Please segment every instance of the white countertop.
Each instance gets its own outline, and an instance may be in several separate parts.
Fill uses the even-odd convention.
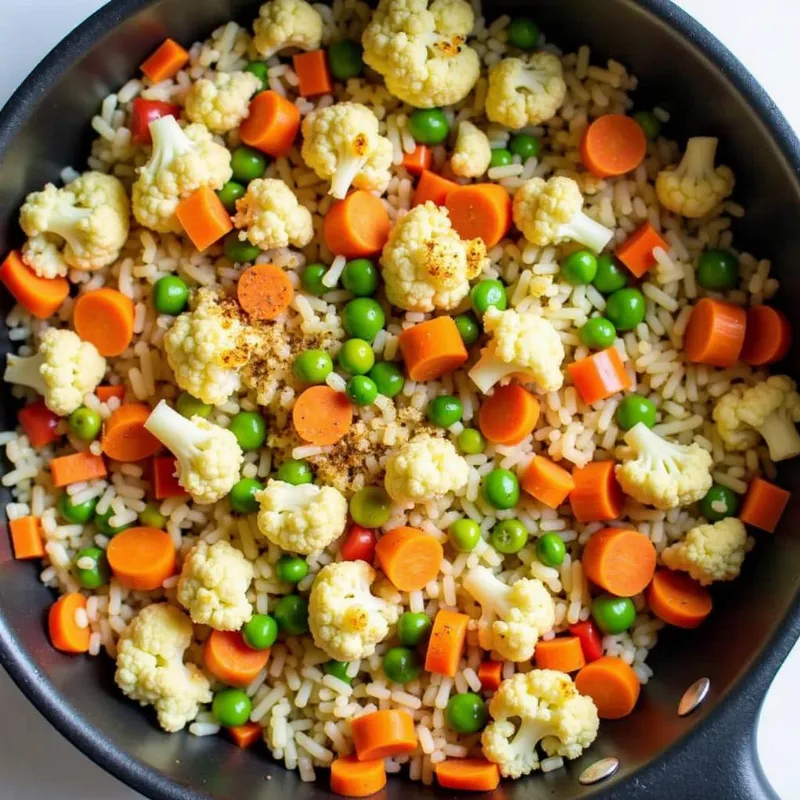
[[[2,796],[16,800],[35,800],[46,797],[62,800],[133,800],[141,797],[98,768],[68,743],[29,705],[4,672],[0,670],[0,773],[3,783]],[[797,0],[739,0],[678,0],[678,4],[698,18],[742,60],[782,109],[794,127],[800,131],[800,107],[794,65],[800,9]],[[0,0],[3,11],[3,23],[0,27],[0,53],[4,53],[0,75],[0,106],[36,63],[74,26],[103,4],[101,0]],[[796,679],[800,666],[800,645],[794,649],[772,687],[765,704],[758,735],[758,747],[764,769],[782,800],[797,800],[800,796],[794,768],[797,756],[790,742],[796,742],[797,721],[800,717],[800,690]]]

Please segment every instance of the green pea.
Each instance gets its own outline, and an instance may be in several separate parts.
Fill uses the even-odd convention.
[[[383,669],[388,679],[394,683],[406,684],[416,679],[422,671],[422,663],[415,650],[405,647],[395,647],[388,650],[383,657]]]
[[[243,478],[236,482],[233,486],[229,494],[229,503],[233,511],[242,514],[248,514],[255,513],[259,508],[259,504],[255,497],[257,493],[263,490],[263,485],[257,480],[249,478]]]
[[[520,156],[523,162],[532,157],[538,158],[540,156],[542,147],[540,139],[527,134],[520,133],[512,136],[509,143],[509,149],[512,154]]]
[[[342,313],[342,324],[348,336],[363,339],[369,342],[373,341],[379,331],[383,329],[386,321],[383,309],[379,303],[372,298],[361,297],[348,302],[345,306]]]
[[[656,423],[657,410],[653,402],[646,397],[636,394],[629,394],[624,397],[617,408],[616,415],[617,423],[622,430],[627,431],[640,422],[644,423],[648,428],[652,428]]]
[[[253,74],[261,80],[261,87],[259,91],[266,89],[268,80],[268,68],[266,63],[262,61],[251,61],[244,67],[244,71]]]
[[[427,414],[428,418],[433,424],[443,428],[447,428],[460,421],[463,415],[463,407],[461,401],[457,397],[450,395],[441,395],[433,399],[428,405]]]
[[[354,522],[362,527],[372,529],[381,527],[388,521],[391,511],[391,501],[387,493],[382,487],[374,486],[368,486],[355,493],[351,498],[349,505],[350,514]]]
[[[352,375],[365,375],[371,370],[375,363],[375,357],[374,352],[369,342],[362,339],[353,338],[346,341],[342,346],[338,354],[338,361],[341,367]]]
[[[110,519],[116,514],[110,507],[102,514],[96,514],[93,521],[98,531],[104,535],[109,536],[113,536],[131,527],[134,524],[131,522],[115,527],[110,524]]]
[[[242,634],[246,644],[252,649],[257,650],[264,650],[270,648],[275,643],[278,633],[278,626],[276,621],[272,616],[265,614],[254,614],[248,622],[246,622],[242,628]]]
[[[628,281],[628,274],[626,268],[619,263],[614,256],[607,254],[602,254],[597,257],[597,268],[595,276],[592,282],[597,291],[603,294],[611,294],[625,287]]]
[[[252,262],[261,254],[261,249],[248,241],[240,239],[238,231],[234,230],[225,236],[223,243],[223,250],[226,258],[235,263],[247,263]]]
[[[244,196],[246,189],[240,183],[233,181],[229,181],[223,185],[221,189],[217,191],[217,196],[227,211],[232,215],[236,213],[236,201]]]
[[[582,327],[579,332],[580,338],[583,344],[592,349],[599,350],[605,349],[613,345],[616,338],[616,330],[613,324],[607,319],[603,317],[594,317],[587,321]]]
[[[188,302],[189,290],[185,282],[176,275],[169,275],[161,278],[154,284],[152,292],[153,305],[159,314],[165,314],[175,316],[183,312]]]
[[[596,276],[598,264],[596,256],[591,252],[587,250],[579,250],[566,257],[561,263],[560,267],[562,277],[569,283],[573,285],[585,285],[591,283]]]
[[[469,734],[476,733],[484,728],[488,721],[488,712],[486,704],[479,694],[466,692],[451,697],[448,701],[445,716],[448,726],[457,733]]]
[[[539,42],[540,36],[540,31],[538,26],[530,17],[517,17],[510,22],[507,29],[507,35],[508,43],[512,46],[524,50],[531,50],[535,49]]]
[[[301,277],[301,281],[303,289],[310,294],[317,296],[322,296],[336,287],[327,287],[322,282],[322,277],[327,273],[328,269],[324,264],[317,263],[306,266],[303,271]]]
[[[352,683],[352,678],[346,673],[349,666],[349,662],[339,661],[333,659],[326,662],[323,666],[323,671],[326,675],[330,675],[349,685]]]
[[[301,595],[291,594],[280,598],[273,611],[273,616],[280,632],[293,636],[297,636],[307,633],[309,629],[308,622],[308,603]]]
[[[392,399],[401,392],[405,383],[405,379],[402,371],[395,363],[385,361],[377,363],[369,372],[368,375],[374,382],[379,393]]]
[[[481,332],[479,324],[472,313],[464,313],[456,316],[454,320],[456,324],[459,333],[465,346],[469,347],[477,341]]]
[[[71,497],[67,492],[63,492],[60,496],[58,502],[58,510],[63,519],[70,523],[77,524],[84,524],[88,522],[93,518],[98,500],[98,498],[93,498],[82,503],[74,504]]]
[[[176,403],[176,410],[184,417],[189,419],[195,416],[199,416],[206,419],[211,413],[213,406],[203,402],[187,392],[182,392],[178,397]]]
[[[309,569],[307,562],[300,557],[288,555],[281,556],[276,564],[276,573],[279,580],[285,583],[297,584],[307,576]]]
[[[636,610],[633,602],[630,598],[607,595],[600,595],[593,600],[592,607],[592,617],[603,632],[609,635],[615,635],[623,633],[633,625],[636,615]]]
[[[293,365],[294,374],[301,380],[307,383],[314,384],[323,384],[328,376],[333,371],[333,363],[331,357],[326,351],[319,349],[312,349],[300,353],[295,359]]]
[[[252,710],[252,703],[246,692],[237,688],[229,687],[215,693],[212,703],[212,712],[219,724],[228,727],[234,727],[242,725],[248,721]]]
[[[302,459],[298,460],[294,459],[289,459],[281,464],[277,472],[277,479],[284,482],[294,485],[308,484],[313,482],[313,472],[311,467],[307,461]]]
[[[514,507],[519,500],[520,492],[518,477],[508,469],[497,468],[488,473],[484,479],[483,488],[484,497],[492,506],[498,509],[509,509]]]
[[[710,249],[703,252],[699,259],[697,273],[697,282],[704,288],[710,290],[727,290],[736,286],[739,276],[739,263],[737,257],[731,252],[720,249]]]
[[[652,112],[643,110],[644,111],[638,111],[633,114],[633,118],[640,126],[648,139],[653,140],[657,139],[661,130],[661,122]]]
[[[362,258],[350,261],[345,266],[341,278],[342,284],[346,290],[359,297],[373,295],[379,286],[379,273],[372,261]]]
[[[485,441],[483,436],[477,429],[471,428],[465,428],[458,436],[457,443],[460,450],[467,455],[473,455],[482,453],[485,447]]]
[[[559,567],[563,562],[566,555],[566,547],[564,542],[556,533],[546,533],[537,540],[536,545],[536,554],[539,561],[546,566],[551,567]]]
[[[267,431],[265,419],[256,412],[240,412],[232,418],[228,429],[234,433],[241,449],[245,452],[257,450],[265,443]]]
[[[356,375],[347,382],[346,389],[346,395],[355,405],[363,406],[374,404],[378,394],[378,390],[374,381],[370,378],[364,375]]]
[[[624,288],[613,293],[608,299],[606,309],[606,316],[615,326],[618,331],[628,331],[633,329],[644,320],[646,312],[646,303],[642,292],[635,288]]]
[[[107,584],[110,577],[110,568],[104,551],[98,547],[90,547],[81,550],[76,554],[73,571],[76,579],[81,588],[92,590],[99,588]],[[79,567],[77,563],[84,559],[90,559],[94,562],[91,567]]]
[[[345,39],[331,44],[328,49],[328,62],[330,71],[334,78],[344,81],[357,77],[363,73],[363,67],[362,48],[360,44],[349,39]]]
[[[160,529],[164,529],[167,522],[167,517],[160,513],[157,506],[149,502],[139,514],[139,520],[142,525],[149,527]]]
[[[258,179],[263,177],[266,171],[267,165],[267,159],[265,155],[259,151],[243,145],[238,147],[233,151],[231,161],[232,176],[235,181],[246,184],[253,180]]]
[[[493,279],[484,279],[478,283],[472,288],[470,296],[472,305],[474,310],[477,314],[482,316],[491,306],[501,310],[507,309],[507,298],[505,286],[500,281]]]
[[[507,166],[511,164],[513,160],[512,152],[504,148],[493,148],[491,151],[491,156],[489,168]]]
[[[431,145],[441,144],[446,139],[449,132],[449,126],[446,115],[438,108],[430,109],[415,109],[408,118],[408,129],[415,141],[422,144]]]
[[[452,523],[448,529],[448,536],[450,541],[454,548],[461,552],[471,552],[477,545],[481,538],[481,530],[479,525],[474,520],[467,518],[462,518]]]
[[[432,623],[430,619],[426,614],[417,612],[405,612],[400,617],[398,621],[397,630],[398,639],[403,646],[408,647],[416,647],[427,639],[430,633],[432,627]]]
[[[69,427],[72,434],[82,441],[93,441],[99,433],[102,425],[102,421],[99,414],[95,411],[84,406],[81,406],[72,413],[69,418]]]
[[[506,519],[497,523],[492,530],[490,540],[493,547],[499,552],[503,554],[513,554],[518,552],[527,544],[528,538],[528,532],[523,523],[517,519]]]
[[[735,516],[739,507],[739,500],[736,494],[729,488],[715,483],[709,490],[700,502],[700,510],[702,515],[710,522],[716,522],[728,517]]]

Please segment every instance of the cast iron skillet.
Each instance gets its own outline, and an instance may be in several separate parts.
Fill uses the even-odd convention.
[[[754,727],[766,688],[800,632],[800,539],[793,530],[800,518],[800,505],[793,503],[776,535],[758,534],[759,544],[736,585],[715,590],[715,612],[700,631],[663,633],[650,661],[657,674],[644,691],[636,713],[622,722],[603,722],[600,739],[583,758],[554,773],[503,785],[494,795],[512,800],[549,797],[670,798],[676,800],[764,800],[775,797],[760,768],[754,748]],[[772,260],[782,284],[781,303],[800,300],[800,181],[800,145],[782,115],[742,65],[711,35],[667,0],[538,0],[534,3],[507,1],[488,5],[492,13],[523,11],[533,14],[551,39],[566,47],[589,42],[597,53],[626,62],[641,79],[643,102],[656,101],[675,112],[670,134],[679,138],[691,133],[722,137],[724,162],[737,168],[737,197],[749,210],[737,233],[739,246]],[[102,767],[148,796],[168,800],[284,798],[315,800],[329,795],[324,783],[308,786],[255,750],[241,752],[221,739],[164,734],[155,728],[152,715],[124,699],[114,686],[109,660],[64,656],[50,648],[43,623],[52,594],[37,582],[37,567],[12,561],[7,535],[0,535],[0,661],[36,707],[70,740]],[[0,115],[0,253],[19,243],[15,214],[26,193],[57,177],[64,165],[82,166],[90,134],[89,121],[103,97],[136,73],[139,62],[167,35],[187,43],[204,37],[220,22],[233,18],[248,25],[256,15],[258,0],[117,0],[102,9],[58,46],[27,79]],[[685,688],[702,675],[711,678],[712,694],[690,718],[678,718],[675,708]],[[580,787],[576,776],[595,759],[617,755],[622,767],[614,779],[593,787]],[[385,793],[395,799],[410,790],[421,798],[443,793],[393,779]],[[7,395],[0,413],[2,429],[13,428],[15,404]],[[787,468],[780,477],[785,488],[798,489],[798,469]],[[795,349],[785,370],[797,376]],[[10,348],[4,330],[0,334],[1,356]]]

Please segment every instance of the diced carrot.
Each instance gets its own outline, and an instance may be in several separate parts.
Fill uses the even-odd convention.
[[[176,215],[184,231],[198,251],[203,252],[233,229],[233,223],[228,212],[215,192],[208,186],[201,186],[179,203],[176,209]]]
[[[107,476],[107,469],[103,457],[92,454],[89,450],[51,459],[49,465],[54,486],[60,488],[74,483],[93,480]]]
[[[203,651],[203,660],[205,668],[217,679],[232,686],[243,688],[250,684],[268,663],[270,649],[258,650],[250,648],[239,631],[229,631],[213,630],[206,640]]]
[[[432,162],[432,151],[427,145],[417,144],[413,153],[404,153],[403,156],[402,166],[412,175],[420,175],[425,170],[429,170]]]
[[[125,394],[125,386],[121,384],[114,385],[104,385],[98,386],[95,390],[95,394],[101,402],[106,403],[113,397],[118,399],[120,403],[123,401]]]
[[[177,474],[177,460],[171,456],[164,456],[153,458],[153,481],[155,498],[160,500],[172,497],[188,497],[188,494],[178,481]]]
[[[684,336],[684,352],[688,361],[723,368],[732,367],[739,358],[744,343],[746,327],[746,311],[738,305],[710,298],[703,298],[693,308]]]
[[[40,518],[29,515],[9,520],[9,528],[15,559],[24,560],[44,557],[45,552],[43,544]]]
[[[540,641],[536,644],[535,653],[536,665],[541,669],[550,669],[566,673],[576,672],[584,667],[586,663],[580,639],[576,636],[558,636],[546,641]]]
[[[790,493],[761,478],[757,477],[751,481],[739,515],[742,522],[770,533],[774,532],[791,497]]]
[[[575,488],[575,482],[572,476],[567,470],[541,455],[535,455],[521,477],[521,487],[538,501],[551,508],[558,508]]]
[[[483,661],[479,666],[477,673],[481,684],[481,688],[485,691],[496,691],[502,681],[502,674],[503,662],[497,661]]]
[[[463,649],[466,636],[469,619],[467,615],[444,609],[440,609],[436,614],[426,654],[425,671],[452,677],[456,674]]]
[[[592,174],[600,178],[616,177],[633,171],[642,163],[646,155],[647,139],[642,127],[632,118],[622,114],[609,114],[600,117],[590,124],[584,134],[581,144],[581,156],[583,163]]]
[[[258,741],[262,737],[263,729],[260,724],[253,722],[247,722],[241,725],[226,728],[228,734],[236,745],[242,749],[246,749],[250,747]]]
[[[575,483],[575,487],[569,497],[573,514],[579,522],[606,521],[618,518],[621,514],[624,502],[624,494],[615,477],[615,461],[598,461],[589,463],[585,467],[573,469],[572,477]]]
[[[333,93],[333,84],[329,69],[326,53],[322,48],[314,51],[299,53],[293,56],[293,63],[294,71],[298,79],[298,90],[300,95],[304,97],[311,97]]]
[[[106,551],[108,562],[114,575],[121,585],[129,589],[141,591],[150,591],[160,588],[165,580],[175,573],[176,561],[175,547],[169,534],[154,527],[141,526],[128,528],[115,535],[111,540]]]
[[[294,296],[294,289],[286,271],[272,264],[258,264],[247,269],[240,275],[237,285],[237,297],[240,305],[254,320],[274,320],[290,306]]]
[[[88,626],[84,628],[79,627],[75,618],[75,612],[79,609],[85,609],[87,601],[83,594],[73,592],[61,596],[49,609],[48,618],[48,628],[51,642],[57,650],[68,653],[81,653],[88,652],[91,630]]]
[[[57,432],[60,418],[48,409],[44,401],[40,399],[21,408],[17,414],[18,421],[33,447],[41,448],[57,440],[61,436]]]
[[[634,709],[640,694],[640,683],[633,669],[620,658],[609,656],[605,656],[582,668],[575,679],[575,685],[579,692],[592,698],[597,708],[598,716],[603,719],[620,719],[630,714]]]
[[[55,313],[69,294],[69,284],[66,278],[58,277],[50,279],[38,277],[23,261],[19,253],[12,250],[0,266],[0,280],[6,287],[20,306],[39,319],[47,319]]]
[[[101,444],[103,451],[108,457],[121,462],[134,462],[150,457],[161,449],[161,442],[143,427],[151,413],[150,407],[141,403],[130,403],[118,407],[104,423]]]
[[[623,363],[617,347],[611,346],[605,350],[597,352],[592,355],[568,365],[567,369],[574,385],[584,402],[589,405],[605,399],[619,392],[629,390],[632,385],[632,381]]]
[[[404,360],[408,375],[413,381],[424,382],[436,379],[459,368],[467,361],[468,354],[455,322],[450,316],[440,316],[405,329],[399,336],[399,347]]]
[[[451,758],[437,763],[434,769],[439,785],[444,788],[462,791],[484,792],[493,791],[499,785],[500,777],[498,765],[485,759],[479,758]]]
[[[438,206],[444,206],[449,193],[455,189],[458,188],[459,184],[441,177],[437,174],[429,170],[425,169],[421,172],[412,200],[412,207],[422,204],[429,201]]]
[[[250,101],[248,117],[243,121],[239,131],[243,143],[275,157],[286,156],[292,149],[300,127],[300,112],[293,103],[273,90],[268,90],[256,94]]]
[[[352,423],[352,406],[346,395],[325,385],[309,387],[298,397],[292,411],[292,417],[295,429],[301,439],[311,444],[322,446],[332,445],[344,438]]]
[[[154,83],[159,83],[173,77],[188,62],[190,57],[188,52],[174,40],[168,38],[141,64],[141,72]]]
[[[616,255],[620,262],[624,264],[635,277],[640,278],[657,263],[653,251],[657,248],[662,248],[665,252],[671,249],[669,245],[648,221],[646,222],[624,242],[617,247]]]
[[[643,591],[651,581],[655,570],[657,555],[651,540],[645,535],[634,529],[620,528],[605,528],[593,534],[586,545],[582,557],[583,568],[587,578],[613,595],[620,597],[632,597]]]
[[[510,446],[518,444],[530,436],[539,418],[540,406],[538,401],[531,392],[516,384],[496,387],[491,396],[484,399],[479,412],[479,427],[486,439],[493,443]]]
[[[437,576],[443,559],[443,548],[441,543],[431,535],[413,527],[398,527],[385,534],[378,540],[375,550],[381,569],[392,584],[401,591],[408,592],[420,590]]]
[[[355,756],[342,756],[332,762],[330,768],[330,787],[331,791],[342,796],[359,798],[369,796],[378,792],[386,786],[387,780],[384,761],[379,758],[361,761]]]
[[[112,357],[120,355],[129,345],[133,336],[134,314],[134,305],[129,297],[114,289],[104,287],[83,293],[76,299],[73,310],[73,325],[80,338],[93,344],[104,357]]]
[[[349,259],[375,256],[382,250],[388,239],[391,226],[387,211],[381,200],[368,192],[357,190],[352,192],[345,198],[334,202],[325,216],[323,223],[323,237],[329,249],[336,255],[342,255]]]
[[[684,573],[667,569],[658,569],[646,591],[647,602],[652,613],[666,623],[680,628],[691,629],[698,627],[708,616],[712,609],[712,599],[709,591]]]
[[[752,366],[764,366],[779,361],[784,358],[790,349],[792,338],[791,324],[783,313],[772,307],[765,305],[759,305],[746,310],[746,328],[744,342],[741,352],[740,357],[743,362]]]
[[[481,237],[487,248],[491,248],[503,239],[511,227],[512,213],[512,201],[506,189],[501,185],[494,183],[476,183],[456,187],[447,194],[445,201],[453,227],[463,239],[469,240]]]
[[[407,711],[396,709],[377,711],[357,717],[351,721],[351,729],[355,751],[359,761],[366,761],[407,754],[417,747],[417,739],[413,718]]]

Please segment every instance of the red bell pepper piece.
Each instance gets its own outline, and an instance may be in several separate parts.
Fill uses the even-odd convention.
[[[348,561],[357,560],[362,560],[371,564],[374,558],[376,543],[376,537],[374,531],[355,524],[351,524],[347,532],[340,551],[342,560]]]
[[[596,627],[592,621],[587,620],[569,626],[570,632],[577,637],[580,641],[584,656],[587,663],[597,660],[603,656],[602,639]]]
[[[38,448],[43,447],[58,439],[59,435],[56,431],[60,418],[47,408],[43,400],[38,400],[23,407],[18,413],[18,420],[33,447]]]
[[[172,116],[178,119],[182,110],[180,106],[160,101],[148,100],[138,97],[133,100],[129,127],[132,133],[133,142],[139,144],[147,144],[151,142],[151,136],[149,128],[150,123],[165,116]]]

